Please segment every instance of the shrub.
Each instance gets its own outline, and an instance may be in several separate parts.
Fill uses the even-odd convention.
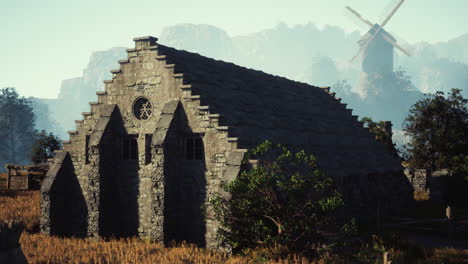
[[[338,228],[335,224],[335,212],[343,203],[340,195],[335,188],[333,179],[327,176],[318,168],[316,158],[301,151],[294,153],[283,146],[266,141],[250,151],[245,155],[243,163],[247,169],[243,170],[238,177],[231,182],[223,185],[223,190],[231,196],[219,194],[211,202],[215,215],[215,219],[221,223],[219,234],[226,245],[232,248],[234,252],[261,247],[273,249],[280,246],[290,253],[300,253],[307,252],[317,254],[330,248],[333,244],[331,240]],[[248,167],[248,159],[258,159],[258,165]]]
[[[47,133],[44,129],[36,135],[36,139],[32,145],[31,158],[34,164],[46,163],[49,158],[53,158],[55,150],[59,150],[61,147],[60,139],[52,133]]]

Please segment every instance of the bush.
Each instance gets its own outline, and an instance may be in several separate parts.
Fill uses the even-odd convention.
[[[51,132],[47,134],[45,130],[43,130],[37,134],[36,139],[32,146],[31,157],[32,163],[37,164],[46,163],[49,158],[53,158],[55,150],[59,150],[61,147],[60,139]]]
[[[243,165],[247,168],[233,181],[223,185],[223,190],[231,196],[219,194],[211,202],[216,218],[221,224],[219,234],[227,246],[232,248],[234,252],[238,252],[260,247],[272,249],[280,247],[288,249],[282,252],[316,254],[330,248],[334,242],[333,238],[339,228],[335,223],[335,212],[343,203],[340,195],[335,188],[333,179],[326,176],[319,168],[315,157],[307,154],[303,151],[293,153],[284,146],[276,145],[266,141],[247,153],[244,158]],[[258,166],[248,166],[248,159],[258,159]]]

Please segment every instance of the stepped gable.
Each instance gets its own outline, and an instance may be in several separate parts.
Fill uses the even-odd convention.
[[[265,140],[287,144],[298,149],[303,149],[317,156],[320,164],[326,171],[339,177],[351,174],[393,172],[402,170],[399,160],[386,150],[385,146],[374,138],[352,112],[329,91],[329,87],[321,88],[238,66],[234,64],[208,58],[201,55],[164,46],[157,45],[158,54],[166,56],[167,63],[175,65],[175,72],[183,73],[184,82],[191,85],[193,94],[198,94],[203,105],[208,105],[210,109],[223,116],[222,122],[229,127],[230,136],[238,137],[238,143],[240,148],[249,148],[258,144]]]

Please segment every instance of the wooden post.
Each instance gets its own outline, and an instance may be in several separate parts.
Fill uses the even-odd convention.
[[[7,176],[6,189],[9,190],[10,188],[10,181],[11,173],[10,175],[10,170],[7,166]]]
[[[26,190],[30,190],[31,184],[32,173],[30,172],[28,168],[25,167],[26,181],[26,186],[25,184]]]
[[[452,217],[452,210],[450,206],[448,205],[447,204],[446,210],[447,228],[447,230],[448,238],[451,239],[453,234],[454,229],[454,225]]]
[[[379,199],[377,202],[376,222],[377,231],[379,232],[382,231],[382,227],[381,212],[381,203]]]

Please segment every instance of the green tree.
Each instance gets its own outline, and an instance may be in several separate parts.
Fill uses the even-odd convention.
[[[434,170],[446,168],[453,169],[457,168],[462,169],[467,159],[465,157],[468,153],[468,110],[467,106],[468,100],[461,95],[461,90],[457,89],[452,89],[450,93],[446,96],[443,92],[439,91],[434,94],[429,94],[424,98],[417,102],[412,106],[406,119],[403,125],[403,130],[412,138],[408,148],[411,158],[410,162],[412,166]]]
[[[34,125],[35,118],[29,100],[19,95],[14,88],[4,88],[0,90],[0,163],[11,163],[22,164],[29,163],[29,155],[36,131],[35,132]]]
[[[335,188],[333,179],[326,176],[319,168],[315,157],[302,151],[295,153],[280,145],[275,145],[267,141],[246,153],[243,163],[248,169],[243,170],[237,178],[223,186],[224,195],[220,194],[211,202],[215,217],[221,224],[219,234],[224,242],[236,252],[246,249],[261,247],[272,248],[277,245],[286,246],[290,252],[315,252],[314,246],[327,241],[326,231],[334,224],[335,211],[343,204],[341,196]],[[257,165],[249,167],[247,162],[252,159],[258,160]]]
[[[60,139],[51,132],[47,134],[46,130],[41,130],[41,132],[36,135],[36,139],[33,144],[31,154],[31,159],[34,164],[46,163],[48,159],[54,157],[54,151],[61,149]]]
[[[388,150],[396,154],[397,152],[395,145],[392,140],[392,136],[391,132],[386,129],[386,125],[385,121],[374,122],[370,117],[363,117],[360,121],[364,123],[364,124],[369,130],[372,134],[374,134],[376,139],[386,145]]]

